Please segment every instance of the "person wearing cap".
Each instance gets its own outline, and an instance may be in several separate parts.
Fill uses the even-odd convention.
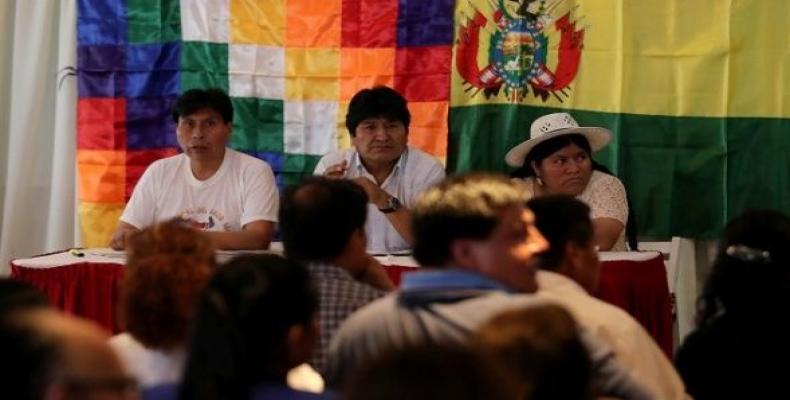
[[[548,195],[568,195],[573,196],[590,206],[595,234],[595,243],[601,251],[626,251],[626,224],[629,218],[629,208],[624,187],[621,181],[610,173],[605,167],[592,160],[592,154],[606,146],[611,139],[611,133],[608,129],[597,127],[582,127],[567,113],[554,113],[537,118],[531,125],[530,138],[511,149],[505,156],[505,161],[509,166],[517,168],[511,175],[524,181],[523,187],[530,197],[538,197]]]
[[[383,86],[377,86],[370,89],[364,89],[356,93],[350,101],[345,121],[353,147],[328,154],[320,159],[313,174],[334,178],[351,179],[365,190],[369,202],[365,230],[368,236],[367,252],[377,254],[386,254],[408,252],[411,248],[412,237],[410,232],[411,208],[419,194],[445,177],[444,168],[433,156],[407,145],[410,117],[406,99],[394,89]]]

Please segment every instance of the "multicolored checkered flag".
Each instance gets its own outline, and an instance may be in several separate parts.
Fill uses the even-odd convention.
[[[360,89],[378,84],[394,87],[407,98],[412,116],[409,143],[442,159],[446,158],[448,110],[454,1],[450,0],[393,0],[373,1],[351,0],[80,0],[78,4],[78,57],[79,79],[78,134],[79,209],[85,246],[105,246],[138,178],[152,161],[179,151],[169,107],[182,91],[196,87],[219,87],[230,93],[235,109],[231,147],[266,160],[274,169],[280,186],[290,183],[311,172],[321,155],[350,144],[343,120],[349,99]]]

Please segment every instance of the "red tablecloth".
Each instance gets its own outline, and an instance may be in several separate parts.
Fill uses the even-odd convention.
[[[87,261],[48,268],[20,266],[11,261],[12,277],[31,283],[46,293],[53,305],[65,311],[97,322],[113,332],[119,332],[116,310],[124,268],[122,264]],[[599,298],[624,309],[637,319],[652,336],[669,357],[672,353],[672,325],[671,306],[665,268],[662,257],[657,256],[641,261],[625,260],[602,261]],[[401,274],[416,270],[413,266],[385,265],[387,273],[396,285],[400,284]]]
[[[672,359],[673,350],[672,311],[666,271],[662,255],[644,261],[616,260],[602,262],[598,297],[625,310],[644,326],[668,357]]]
[[[11,262],[11,276],[15,278],[29,283],[43,291],[48,297],[53,306],[66,312],[95,321],[113,333],[118,333],[120,329],[116,316],[116,311],[124,270],[124,266],[116,263],[96,263],[88,262],[44,269],[20,267]]]

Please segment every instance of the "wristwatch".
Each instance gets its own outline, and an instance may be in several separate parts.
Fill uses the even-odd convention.
[[[401,203],[397,197],[391,196],[387,199],[387,205],[383,208],[379,208],[380,211],[385,214],[394,212],[398,210],[401,206]]]

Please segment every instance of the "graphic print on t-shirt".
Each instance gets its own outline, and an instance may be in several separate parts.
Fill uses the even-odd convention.
[[[206,207],[200,206],[201,207],[189,208],[179,213],[180,218],[185,221],[191,226],[196,229],[207,231],[215,230],[230,231],[232,230],[232,225],[228,222],[224,222],[225,217],[221,212],[213,208],[209,210]]]

